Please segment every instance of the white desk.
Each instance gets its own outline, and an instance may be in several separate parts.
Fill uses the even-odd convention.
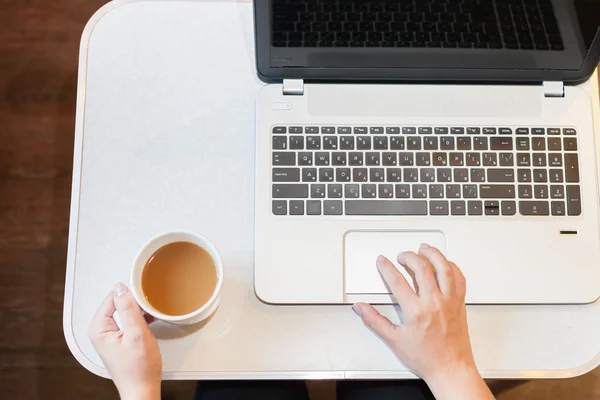
[[[131,262],[140,246],[157,233],[177,229],[196,231],[209,237],[222,252],[226,271],[222,305],[204,327],[178,328],[160,324],[154,327],[163,355],[165,379],[338,378],[413,378],[377,338],[369,332],[347,306],[267,306],[256,299],[253,292],[253,208],[254,98],[262,83],[255,76],[251,4],[222,1],[127,1],[110,3],[93,16],[84,33],[81,48],[72,199],[64,313],[64,332],[71,351],[81,364],[98,375],[107,376],[100,359],[91,346],[86,333],[93,311],[116,281],[128,282]],[[486,378],[568,377],[584,373],[600,364],[600,303],[577,306],[469,306],[469,325],[477,363]],[[395,315],[392,306],[379,308],[390,317]],[[587,88],[598,87],[595,79]]]

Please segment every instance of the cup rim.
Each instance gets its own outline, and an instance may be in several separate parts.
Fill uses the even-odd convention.
[[[167,322],[177,322],[195,318],[210,308],[219,297],[223,282],[223,265],[221,256],[215,245],[203,235],[189,231],[168,231],[156,235],[144,243],[135,256],[132,267],[132,272],[130,278],[130,285],[133,294],[139,307],[147,313],[160,320]],[[179,242],[186,242],[194,244],[207,250],[215,262],[218,277],[216,285],[212,295],[204,305],[190,313],[176,316],[162,313],[150,305],[148,301],[140,301],[140,296],[143,297],[143,291],[140,287],[139,293],[137,286],[134,281],[135,279],[135,270],[141,255],[150,245],[154,241],[173,235],[186,235],[196,238],[200,242],[205,242],[201,244],[185,240],[173,240],[159,247],[155,251],[169,244]],[[140,275],[147,261],[145,260]],[[148,303],[147,306],[143,303]]]

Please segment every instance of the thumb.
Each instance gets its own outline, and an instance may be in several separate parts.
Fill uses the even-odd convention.
[[[140,329],[147,325],[141,311],[131,291],[122,283],[118,283],[115,287],[113,293],[114,303],[121,325],[123,332],[130,330]]]
[[[372,331],[382,339],[390,346],[397,338],[398,334],[398,327],[387,318],[379,313],[374,307],[369,304],[363,303],[356,303],[352,308],[361,318],[364,324]]]

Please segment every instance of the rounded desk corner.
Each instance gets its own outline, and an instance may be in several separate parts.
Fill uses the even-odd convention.
[[[95,375],[106,379],[110,379],[108,372],[102,367],[93,362],[83,353],[76,340],[73,334],[71,322],[71,313],[63,313],[63,332],[67,346],[74,357],[83,367]]]

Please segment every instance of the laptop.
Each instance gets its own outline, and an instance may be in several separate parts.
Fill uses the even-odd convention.
[[[256,108],[255,293],[264,302],[274,304],[345,304],[361,301],[382,304],[394,302],[374,263],[379,254],[395,261],[399,251],[417,251],[421,242],[436,246],[461,268],[468,281],[467,304],[570,304],[595,302],[600,295],[600,228],[596,144],[600,133],[594,131],[592,94],[576,84],[586,81],[596,68],[600,55],[600,0],[255,0],[257,74],[267,83],[258,94]],[[412,282],[402,266],[398,269]]]

